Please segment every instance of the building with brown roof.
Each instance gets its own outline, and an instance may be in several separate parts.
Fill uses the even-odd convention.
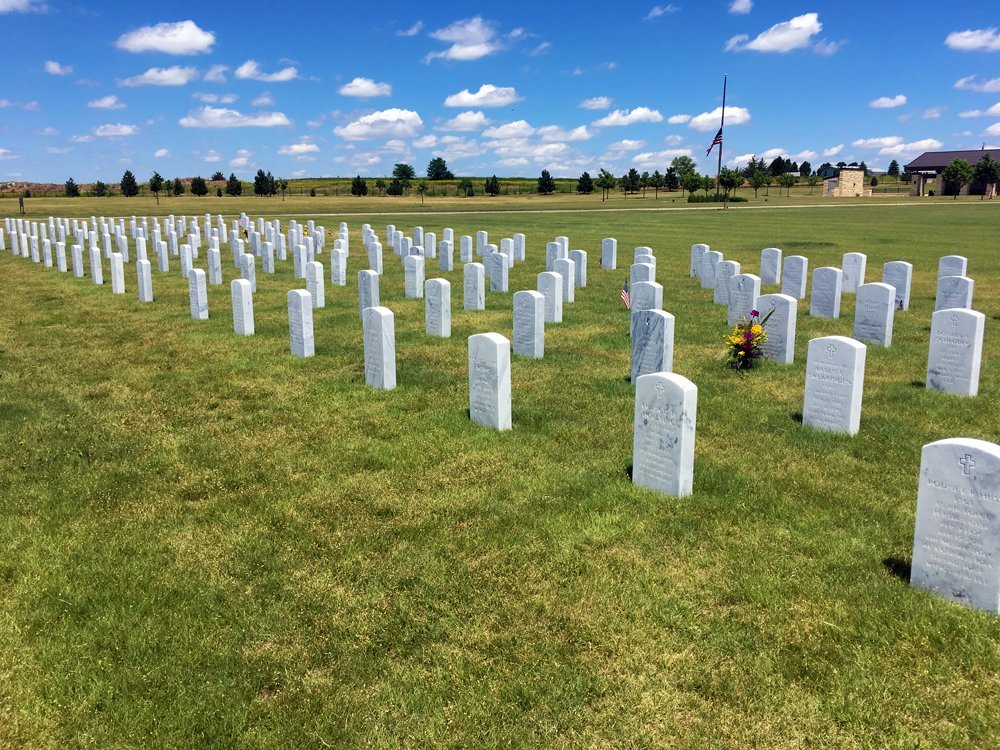
[[[904,167],[904,171],[911,174],[911,195],[918,196],[929,195],[933,189],[935,195],[943,195],[946,187],[941,179],[941,173],[954,160],[963,159],[975,167],[983,156],[989,154],[992,160],[1000,162],[1000,149],[982,149],[976,150],[925,152]],[[974,182],[961,188],[959,195],[977,195],[990,194],[996,190],[996,186]],[[955,194],[953,190],[947,194]]]

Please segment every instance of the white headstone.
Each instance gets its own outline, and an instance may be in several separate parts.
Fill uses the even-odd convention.
[[[617,266],[617,240],[613,238],[605,238],[602,240],[601,263],[601,268],[605,270],[615,270]]]
[[[933,592],[947,599],[994,614],[1000,614],[1000,499],[1000,445],[973,438],[952,438],[927,444],[922,448],[910,581],[912,586]]]
[[[784,258],[781,287],[781,293],[799,300],[805,298],[808,274],[808,258],[796,255]]]
[[[469,407],[471,421],[499,430],[511,430],[510,342],[498,333],[484,333],[469,336],[468,343],[469,387]]]
[[[977,311],[956,308],[937,311],[932,316],[926,383],[927,389],[963,396],[976,396],[978,392],[982,355],[985,324],[985,315]]]
[[[275,253],[274,244],[271,242],[263,242],[261,256],[262,264],[262,272],[266,274],[275,274]]]
[[[514,254],[513,259],[518,262],[524,261],[526,257],[526,236],[522,233],[515,233],[512,238],[514,242]]]
[[[630,288],[631,301],[630,314],[630,336],[634,336],[634,331],[638,315],[642,312],[649,310],[662,309],[663,305],[663,286],[655,282],[638,282]]]
[[[761,279],[755,275],[741,273],[729,278],[729,285],[727,318],[729,326],[734,326],[742,320],[749,319],[755,307],[756,300],[760,295]]]
[[[630,265],[629,274],[629,287],[632,288],[639,282],[655,282],[655,267],[649,264],[643,263],[638,263]]]
[[[330,251],[330,260],[331,274],[330,272],[331,285],[336,286],[345,286],[347,282],[347,251],[339,248],[335,248]]]
[[[71,247],[73,273],[75,277],[82,278],[84,274],[82,245],[76,244]],[[17,235],[12,235],[13,237]]]
[[[945,276],[938,279],[935,307],[935,311],[947,309],[962,308],[971,309],[973,298],[974,280],[964,276]]]
[[[899,311],[905,311],[909,309],[909,302],[913,265],[904,261],[894,261],[883,264],[883,283],[893,286],[895,291],[894,300],[894,308]]]
[[[842,286],[842,270],[834,267],[822,267],[814,270],[810,306],[810,317],[835,318],[840,318],[840,310]]]
[[[138,298],[139,302],[153,302],[153,297],[151,273],[151,265],[149,261],[144,259],[138,259],[136,263],[137,280]]]
[[[561,258],[568,258],[568,252],[565,251],[561,243],[557,241],[546,243],[546,271],[553,271],[555,261]]]
[[[251,253],[245,253],[240,256],[239,266],[241,277],[249,281],[253,292],[256,293],[257,288],[256,281],[256,271],[255,256]]]
[[[587,284],[587,255],[586,251],[579,249],[570,251],[570,259],[574,264],[574,270],[575,274],[574,283],[577,288],[585,288]]]
[[[700,277],[702,261],[705,252],[710,251],[710,246],[702,243],[698,243],[691,246],[689,268],[689,276],[693,278]]]
[[[238,335],[254,335],[255,331],[252,291],[250,282],[245,279],[234,279],[231,283],[231,294],[234,332]]]
[[[672,371],[673,345],[675,321],[674,316],[659,309],[646,309],[633,316],[632,327],[631,378],[634,384],[640,376],[654,373]]]
[[[169,267],[168,250],[165,242],[160,241],[156,243],[158,264],[158,270],[161,272],[169,272]]]
[[[805,393],[803,412],[803,424],[822,430],[853,435],[859,430],[866,355],[865,345],[844,336],[828,336],[810,340],[807,353]]]
[[[418,255],[408,255],[403,259],[404,273],[405,297],[410,299],[423,297],[424,275],[425,261],[423,257]]]
[[[188,275],[190,312],[192,318],[204,320],[209,318],[207,294],[206,275],[204,270],[191,268]]]
[[[782,254],[781,250],[777,248],[764,248],[761,252],[761,272],[760,276],[762,284],[779,284],[781,280]]]
[[[387,390],[396,388],[396,366],[394,324],[394,315],[388,308],[376,306],[367,308],[362,312],[364,351],[365,383],[377,389]]]
[[[363,313],[363,310],[368,307],[378,307],[380,303],[379,296],[379,275],[373,269],[359,271],[358,276],[358,287],[359,313]]]
[[[60,241],[56,243],[56,263],[58,271],[65,273],[67,270],[67,259],[65,242]]]
[[[575,302],[575,264],[567,258],[558,258],[553,265],[553,271],[561,276],[563,287],[563,304]]]
[[[382,245],[378,242],[373,240],[366,245],[366,249],[369,269],[373,271],[377,274],[381,275],[383,271],[383,250]]]
[[[222,283],[222,279],[221,258],[219,248],[210,247],[207,253],[208,275],[208,282],[212,285],[218,285]]]
[[[495,253],[485,262],[493,264],[490,275],[490,291],[507,292],[509,288],[509,257],[503,253]]]
[[[854,325],[854,338],[860,341],[875,343],[884,347],[891,347],[895,309],[895,289],[890,285],[882,283],[859,284],[856,291],[856,301]]]
[[[425,328],[427,335],[446,338],[451,336],[451,293],[450,282],[444,279],[436,278],[425,281]]]
[[[466,263],[464,267],[463,306],[464,310],[470,311],[485,310],[485,273],[482,263]]]
[[[287,293],[288,314],[290,338],[290,348],[293,356],[307,358],[315,355],[314,341],[312,303],[311,296],[307,290],[295,289]]]
[[[123,294],[125,291],[123,258],[120,253],[112,253],[110,261],[110,265],[112,286],[112,293],[117,294]]]
[[[192,264],[192,250],[190,244],[183,244],[180,248],[180,256],[181,274],[183,278],[188,279]]]
[[[845,293],[855,293],[858,286],[865,283],[865,277],[867,257],[864,253],[856,252],[849,252],[843,255],[842,264],[843,277],[842,282],[842,291]]]
[[[460,262],[464,264],[472,262],[473,260],[472,237],[464,234],[460,239]]]
[[[729,302],[729,280],[734,276],[741,273],[741,263],[734,261],[722,261],[716,265],[713,300],[714,304],[728,306]]]
[[[442,271],[449,272],[454,270],[454,254],[453,243],[448,240],[442,240],[440,246],[439,269]]]
[[[953,276],[966,276],[968,263],[967,258],[957,255],[951,255],[940,258],[939,262],[938,277]]]
[[[632,483],[673,496],[682,497],[690,495],[693,490],[693,465],[696,427],[697,387],[685,377],[674,373],[660,372],[640,376],[636,382],[633,450]]]
[[[770,313],[770,316],[764,326],[767,338],[761,349],[767,358],[781,364],[792,364],[794,360],[794,352],[797,317],[797,300],[789,295],[779,294],[769,294],[758,297],[755,306],[762,318]]]
[[[485,246],[489,243],[488,232],[484,231],[477,231],[475,236],[476,244],[476,252],[478,256],[482,256],[485,251]]]
[[[715,284],[716,266],[723,261],[723,253],[716,251],[705,251],[702,256],[702,263],[700,275],[702,289],[714,289]]]
[[[306,262],[306,287],[311,297],[314,308],[325,308],[325,282],[322,263],[315,261]]]
[[[544,318],[546,323],[562,323],[562,303],[563,282],[560,274],[553,272],[538,273],[537,281],[538,291],[545,296]]]
[[[513,347],[514,353],[525,357],[541,359],[544,355],[545,296],[539,292],[530,290],[516,292],[513,296]]]
[[[424,235],[423,242],[417,244],[421,244],[424,248],[424,254],[425,258],[435,259],[437,256],[437,240],[435,232],[426,232]]]

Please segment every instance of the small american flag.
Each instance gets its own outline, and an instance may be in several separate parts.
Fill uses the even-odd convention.
[[[631,302],[629,290],[627,281],[625,281],[623,288],[620,294],[620,297],[626,308],[626,309],[631,310]]]
[[[723,141],[722,136],[722,128],[720,128],[707,151],[706,150],[706,155],[711,153],[711,152],[716,145],[722,146]]]

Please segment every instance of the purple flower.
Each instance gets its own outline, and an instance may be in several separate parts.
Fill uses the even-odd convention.
[[[752,317],[756,317],[760,315],[759,311],[754,309],[755,310],[751,310],[751,313],[750,313]]]

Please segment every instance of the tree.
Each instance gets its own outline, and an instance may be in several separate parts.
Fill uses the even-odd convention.
[[[368,195],[368,187],[366,181],[358,175],[352,180],[351,187],[351,194],[359,197]]]
[[[310,197],[316,197],[317,195],[317,193],[315,187],[314,187],[310,189]]]
[[[420,180],[417,185],[416,189],[418,193],[421,197],[421,202],[423,206],[424,203],[424,197],[428,190],[428,184],[426,180]]]
[[[178,178],[174,178],[171,188],[171,192],[174,197],[177,197],[181,195],[185,192],[185,188],[183,182]]]
[[[488,195],[494,196],[498,195],[501,189],[500,182],[495,174],[491,177],[486,179],[484,186],[484,193]]]
[[[153,175],[149,178],[149,190],[153,193],[157,203],[159,203],[158,198],[160,191],[164,189],[164,181],[162,177],[158,172],[154,171]]]
[[[653,174],[648,179],[648,186],[654,188],[654,200],[658,198],[658,191],[665,186],[665,177],[656,169]]]
[[[134,175],[130,170],[126,170],[123,175],[120,184],[121,192],[124,197],[133,197],[139,194],[139,188]]]
[[[647,187],[649,187],[650,176],[647,170],[641,173],[639,180],[639,188],[641,189],[643,197],[645,197],[645,191]]]
[[[604,169],[601,169],[599,176],[595,183],[597,187],[602,189],[602,202],[607,200],[610,190],[614,189],[617,183],[616,179],[612,173]]]
[[[276,187],[280,188],[282,196],[282,200],[284,200],[285,193],[288,188],[288,180],[282,178],[277,181]]]
[[[458,183],[457,188],[459,196],[470,197],[474,197],[475,193],[473,184],[471,178],[462,178]]]
[[[212,174],[211,181],[214,182],[227,180],[224,175],[221,171],[217,171]]]
[[[897,160],[893,159],[890,164],[887,170],[887,176],[894,177],[899,177],[900,173],[900,168],[899,164]]]
[[[792,173],[786,172],[778,177],[779,191],[779,197],[780,195],[780,187],[785,187],[788,192],[789,197],[790,195],[790,189],[798,182],[798,178]]]
[[[271,181],[263,169],[258,169],[258,170],[254,178],[254,196],[266,196],[271,194]]]
[[[679,177],[682,183],[686,175],[690,174],[697,174],[696,166],[694,161],[690,156],[682,155],[676,157],[672,160],[670,165]]]
[[[719,173],[719,184],[723,189],[728,200],[730,191],[734,191],[743,183],[743,177],[740,170],[732,169],[723,166]]]
[[[695,172],[691,172],[682,177],[681,182],[682,188],[692,195],[702,188],[703,184],[702,177]]]
[[[401,180],[397,178],[393,178],[391,182],[386,189],[386,194],[392,196],[402,196],[404,191]]]
[[[974,177],[974,169],[968,161],[961,159],[955,159],[945,167],[941,174],[942,181],[945,187],[944,191],[946,194],[952,190],[954,191],[954,198],[957,199],[958,195],[963,187],[971,182]]]
[[[80,191],[79,187],[75,182],[72,177],[66,181],[65,186],[65,193],[66,197],[80,197]]]
[[[385,180],[381,178],[377,178],[374,184],[375,188],[379,193],[379,195],[384,195],[387,186]]]
[[[810,187],[810,195],[811,195],[815,186],[819,183],[820,179],[817,175],[814,174],[807,177],[807,183]]]
[[[594,184],[593,180],[587,171],[584,171],[578,180],[576,188],[576,192],[583,194],[590,194],[594,192]]]
[[[94,183],[92,190],[96,198],[97,197],[104,197],[108,195],[108,188],[106,184],[99,180]]]
[[[835,164],[838,169],[842,169],[848,166],[846,162],[842,161],[840,161]]]
[[[771,163],[768,170],[772,176],[777,177],[786,171],[786,165],[785,161],[781,156],[777,156]]]
[[[705,175],[701,178],[702,182],[702,187],[707,196],[715,186],[715,181],[709,175]]]
[[[221,198],[223,196],[223,192],[221,187],[217,187],[216,190],[216,196]]]
[[[242,195],[242,188],[243,190],[242,182],[232,172],[226,182],[226,186],[225,190],[226,194],[232,197],[237,197]]]
[[[638,192],[640,188],[641,177],[637,169],[631,168],[628,173],[624,175],[620,180],[620,186],[625,195],[626,199],[628,194]]]
[[[869,169],[865,161],[862,161],[858,166],[860,167],[863,172],[863,173],[866,177],[869,173]]]
[[[1000,181],[1000,163],[994,162],[988,153],[983,155],[974,168],[974,176],[973,181],[983,185],[983,192],[980,199],[984,199],[988,192],[992,198],[993,193],[990,187]]]
[[[392,175],[394,179],[398,180],[404,193],[410,188],[411,182],[415,177],[415,170],[411,165],[403,163],[398,163],[394,165]]]
[[[541,174],[537,182],[537,192],[547,195],[553,193],[555,190],[555,183],[549,172],[546,170],[542,170]]]
[[[759,169],[755,169],[748,177],[749,186],[754,190],[754,197],[757,198],[759,189],[767,184],[769,179],[769,175],[765,170]]]
[[[671,166],[667,170],[664,176],[663,187],[670,191],[676,191],[681,185],[681,178],[678,174],[675,168]]]
[[[430,159],[427,169],[427,177],[431,180],[449,180],[454,179],[454,175],[448,168],[445,159],[438,157]]]
[[[870,186],[873,188],[877,187],[878,183],[878,181],[877,177],[873,176],[872,175],[870,182]]]
[[[208,187],[206,181],[201,176],[197,176],[191,179],[190,190],[193,196],[203,197],[208,194]]]
[[[803,161],[798,170],[801,177],[805,178],[809,177],[812,171],[811,164],[807,161]]]

